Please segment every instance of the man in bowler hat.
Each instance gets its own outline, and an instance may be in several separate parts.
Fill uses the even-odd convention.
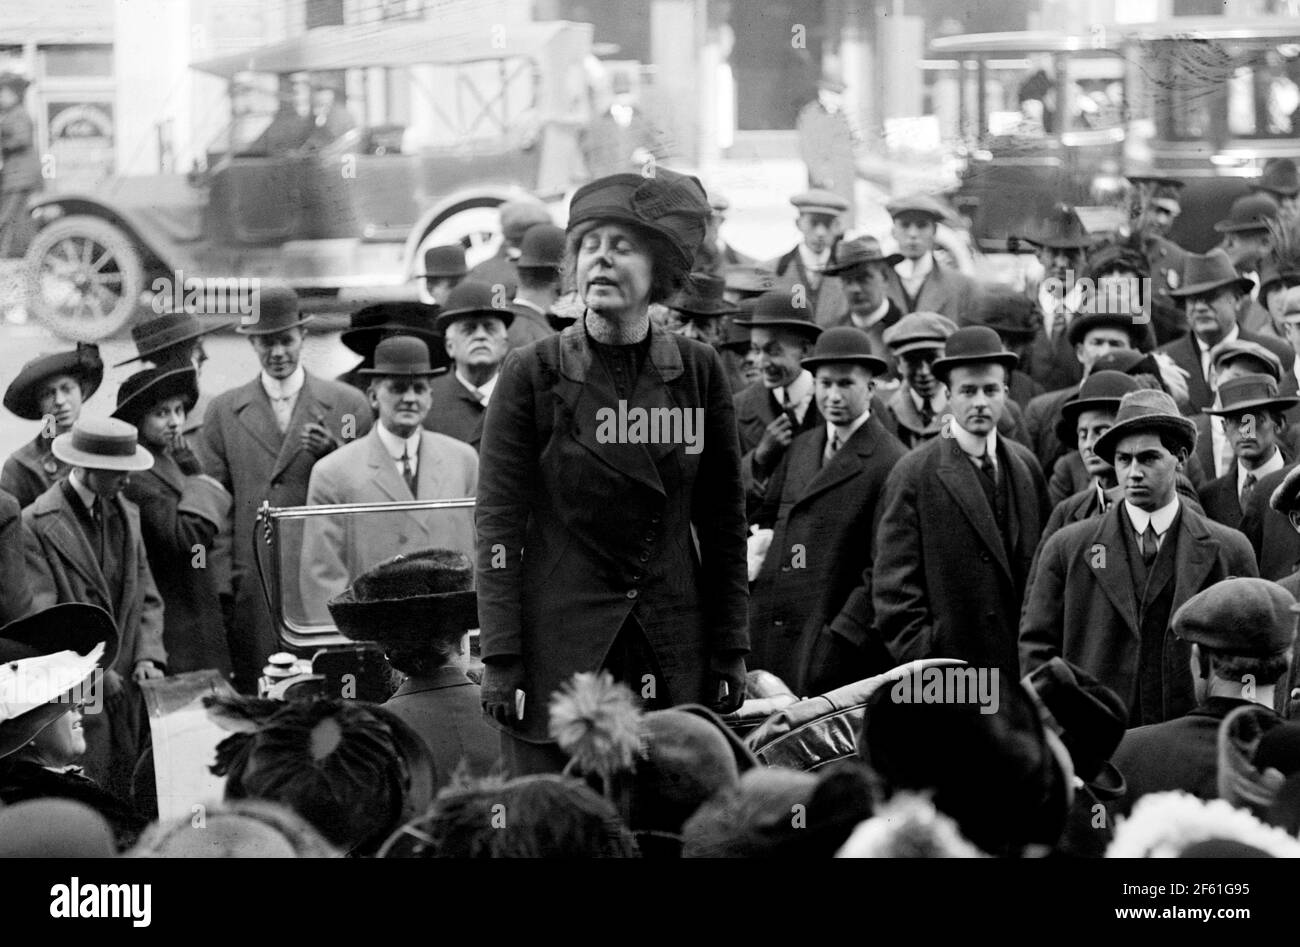
[[[539,223],[530,227],[524,235],[516,265],[518,277],[518,287],[509,307],[516,317],[507,332],[507,340],[510,348],[517,348],[555,333],[558,329],[552,308],[562,292],[560,268],[563,260],[565,243],[564,230],[549,223]]]
[[[1194,511],[1176,492],[1177,475],[1194,449],[1195,429],[1165,392],[1145,388],[1123,396],[1113,425],[1095,442],[1094,451],[1114,467],[1125,498],[1101,517],[1075,523],[1054,534],[1040,550],[1020,627],[1020,658],[1024,674],[1059,655],[1091,674],[1126,700],[1132,725],[1156,723],[1183,715],[1195,704],[1186,648],[1169,633],[1170,618],[1194,594],[1230,575],[1257,576],[1256,561],[1242,535]]]

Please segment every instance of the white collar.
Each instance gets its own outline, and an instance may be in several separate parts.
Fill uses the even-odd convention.
[[[872,327],[885,317],[889,310],[889,298],[885,297],[873,312],[864,317],[850,311],[850,318],[853,325],[860,329],[867,329]]]
[[[454,374],[458,381],[468,390],[472,393],[478,395],[485,404],[490,399],[500,374],[498,370],[485,384],[480,387],[474,385],[469,381],[465,377],[457,366]]]
[[[841,448],[843,447],[858,429],[870,419],[870,409],[869,405],[854,421],[847,425],[837,425],[827,422],[827,438],[828,444],[834,434],[838,434]]]
[[[815,254],[802,241],[797,248],[801,262],[808,271],[821,275],[822,268],[829,264],[831,251],[829,247],[820,254]]]
[[[1213,347],[1237,340],[1240,334],[1238,325],[1234,322],[1233,326],[1230,329],[1219,342],[1212,346],[1205,343],[1192,333],[1192,335],[1196,342],[1199,350],[1204,357]]]
[[[305,370],[300,363],[288,378],[281,380],[272,378],[263,370],[260,376],[263,389],[269,398],[274,399],[290,398],[298,394],[305,382]]]
[[[1158,537],[1162,536],[1169,528],[1178,512],[1180,501],[1176,491],[1174,498],[1169,503],[1153,512],[1149,512],[1139,509],[1126,499],[1124,501],[1125,508],[1134,529],[1140,535],[1145,533],[1148,523],[1152,524]]]
[[[381,422],[375,424],[374,428],[387,453],[396,461],[409,454],[412,458],[418,458],[421,431],[418,427],[413,434],[403,440],[389,430]]]
[[[88,511],[93,509],[97,495],[83,484],[79,470],[74,468],[68,477],[69,482]]]
[[[949,422],[949,431],[961,449],[969,456],[974,459],[979,459],[987,453],[993,462],[996,469],[997,463],[997,431],[996,427],[986,436],[976,435],[964,429],[954,419]]]
[[[1248,470],[1238,461],[1236,465],[1237,469],[1237,491],[1239,496],[1244,486],[1247,474],[1254,474],[1257,482],[1268,474],[1281,470],[1285,465],[1280,449],[1275,445],[1274,450],[1270,458],[1254,470]]]
[[[791,384],[784,386],[787,405],[797,407],[803,404],[812,397],[814,386],[813,375],[804,368]]]
[[[932,411],[937,415],[941,414],[947,404],[942,386],[937,386],[935,394],[929,399],[929,405]],[[914,389],[909,386],[908,390],[914,404],[919,412],[925,405],[927,400]]]
[[[896,264],[895,271],[901,278],[910,279],[919,279],[929,274],[935,267],[933,253],[927,253],[917,260],[905,259]]]

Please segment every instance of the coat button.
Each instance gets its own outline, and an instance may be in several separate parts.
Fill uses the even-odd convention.
[[[635,599],[638,595],[638,591],[635,589],[629,589],[626,594],[627,599]]]
[[[643,563],[648,562],[650,555],[648,551],[646,551],[641,553],[639,560]]]
[[[783,565],[780,571],[783,573],[787,573],[791,571],[791,567],[787,565]]]
[[[659,514],[655,514],[650,517],[650,522],[652,525],[656,525],[660,522],[661,518]]]
[[[658,535],[653,531],[647,531],[643,538],[646,543],[650,543],[655,541]]]

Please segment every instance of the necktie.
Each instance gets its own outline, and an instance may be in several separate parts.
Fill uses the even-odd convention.
[[[1147,529],[1140,535],[1141,554],[1146,565],[1150,566],[1153,562],[1159,549],[1158,536],[1154,529],[1153,523],[1148,521]]]
[[[412,466],[411,459],[408,446],[401,459],[402,467],[402,474],[413,497],[417,497],[417,480],[415,471]]]
[[[979,460],[979,470],[996,486],[998,482],[996,468],[988,452],[986,452]]]
[[[1240,506],[1244,514],[1255,487],[1257,480],[1256,475],[1252,473],[1247,473],[1243,485],[1240,495]]]
[[[1053,343],[1058,342],[1065,334],[1067,320],[1064,309],[1055,313],[1053,317],[1051,331],[1051,338]]]
[[[929,398],[923,398],[920,409],[920,414],[924,425],[928,428],[934,420],[935,414]]]
[[[825,464],[830,462],[836,454],[840,448],[841,444],[838,432],[833,432],[831,437],[827,444],[824,454],[823,463]]]

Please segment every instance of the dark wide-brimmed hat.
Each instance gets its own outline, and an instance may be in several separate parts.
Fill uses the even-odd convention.
[[[1069,752],[1076,773],[1093,791],[1099,799],[1116,799],[1126,791],[1124,777],[1109,760],[1123,739],[1128,720],[1127,708],[1120,696],[1080,668],[1059,657],[1054,657],[1024,677],[1029,694],[1036,699],[1045,724],[1056,733]]]
[[[841,241],[836,245],[831,262],[822,269],[826,275],[840,275],[864,265],[878,265],[893,266],[903,260],[902,254],[896,253],[886,255],[881,252],[878,241],[873,238],[857,238],[859,239]]]
[[[1204,254],[1188,254],[1185,260],[1181,287],[1168,289],[1168,295],[1177,298],[1199,295],[1224,287],[1233,286],[1241,293],[1248,293],[1254,286],[1250,279],[1240,276],[1226,252],[1220,248],[1215,248]]]
[[[1236,415],[1254,410],[1282,412],[1300,403],[1300,397],[1278,396],[1278,382],[1269,374],[1245,374],[1222,382],[1217,389],[1217,405],[1204,408],[1206,414],[1222,416]]]
[[[373,367],[358,370],[358,374],[372,376],[427,377],[442,373],[443,369],[433,367],[430,362],[430,351],[425,341],[415,336],[395,335],[381,340],[375,348]]]
[[[9,755],[25,745],[74,706],[68,696],[79,689],[84,691],[96,668],[107,669],[116,657],[119,638],[114,620],[103,608],[86,603],[63,603],[47,608],[11,622],[0,629],[0,705],[12,708],[0,716],[0,758]],[[36,660],[70,651],[86,659],[101,642],[104,650],[95,663],[75,660],[43,662]],[[102,682],[97,689],[103,695]]]
[[[368,305],[354,312],[350,319],[350,327],[341,333],[340,339],[347,348],[367,358],[372,357],[376,347],[383,338],[396,334],[414,336],[425,341],[432,351],[442,348],[442,336],[435,330],[437,316],[441,311],[440,306],[414,301],[392,301]]]
[[[1171,628],[1180,639],[1229,653],[1260,656],[1276,654],[1290,649],[1295,639],[1297,603],[1293,595],[1276,582],[1259,578],[1229,577],[1192,596],[1172,615]]]
[[[691,267],[696,252],[704,238],[707,223],[712,213],[704,189],[697,178],[658,167],[652,178],[633,173],[620,173],[600,178],[581,187],[571,199],[567,233],[572,234],[577,226],[592,221],[613,221],[629,223],[661,237],[678,265],[687,270]]]
[[[134,425],[116,418],[83,418],[77,420],[70,431],[55,437],[51,445],[51,450],[55,458],[74,467],[123,472],[135,472],[152,468],[154,461],[152,454],[137,443],[138,433]]]
[[[461,319],[488,317],[501,319],[507,329],[514,320],[514,313],[502,303],[499,308],[496,304],[501,298],[491,285],[475,281],[465,281],[453,288],[448,295],[445,307],[435,321],[435,330],[444,335],[451,324]]]
[[[3,401],[5,407],[19,417],[29,420],[42,420],[43,416],[40,405],[40,389],[50,378],[67,375],[79,379],[83,390],[83,401],[88,400],[102,383],[104,367],[98,347],[93,344],[81,343],[74,350],[40,355],[25,364],[6,390]]]
[[[1266,163],[1260,177],[1248,185],[1253,189],[1263,191],[1282,197],[1294,197],[1300,193],[1300,173],[1295,162],[1290,158],[1270,158]]]
[[[997,332],[984,326],[969,326],[957,330],[947,339],[944,356],[934,361],[931,370],[938,379],[946,383],[948,373],[954,368],[977,364],[1001,364],[1009,374],[1019,363],[1019,357],[1005,349]]]
[[[882,338],[896,357],[912,351],[921,349],[942,351],[951,335],[957,331],[957,325],[948,318],[936,312],[920,311],[903,316],[898,322],[884,330]]]
[[[697,272],[690,274],[685,285],[667,306],[685,316],[700,319],[707,319],[740,313],[741,309],[725,300],[724,295],[725,286],[722,279],[709,273]]]
[[[255,322],[238,326],[235,331],[241,335],[257,336],[274,334],[309,323],[313,318],[309,315],[301,315],[298,295],[291,287],[277,284],[261,288]]]
[[[793,303],[791,293],[784,290],[778,290],[763,294],[755,301],[752,313],[748,319],[734,319],[736,325],[750,329],[786,330],[814,340],[823,332],[822,328],[808,318],[809,310],[805,308],[798,308]]]
[[[445,549],[430,549],[388,559],[357,578],[350,587],[327,602],[327,607],[341,633],[353,640],[378,642],[385,648],[399,650],[418,650],[438,641],[457,641],[468,631],[478,625],[476,592],[472,589],[473,567],[465,554]]]
[[[1260,231],[1267,231],[1277,220],[1280,211],[1276,200],[1266,192],[1260,191],[1235,199],[1231,205],[1228,216],[1214,225],[1214,231],[1222,233]]]
[[[1057,204],[1033,232],[1019,236],[1021,240],[1034,246],[1055,249],[1086,249],[1093,244],[1094,239],[1087,231],[1074,208],[1065,204]]]
[[[1076,427],[1080,416],[1086,411],[1107,411],[1113,414],[1117,413],[1122,399],[1126,394],[1139,389],[1139,384],[1133,377],[1121,371],[1107,370],[1093,370],[1084,380],[1077,393],[1065,401],[1060,410],[1061,417],[1056,426],[1057,437],[1065,446],[1074,446],[1076,442]]]
[[[862,330],[850,325],[833,327],[821,333],[810,356],[801,360],[802,367],[815,373],[819,366],[830,364],[846,364],[859,365],[869,370],[874,377],[888,372],[888,363],[873,352],[870,337]]]
[[[1092,450],[1106,462],[1113,464],[1115,448],[1121,439],[1136,433],[1148,432],[1171,435],[1183,444],[1190,453],[1195,447],[1197,436],[1195,424],[1180,413],[1172,397],[1163,391],[1151,389],[1141,389],[1125,395],[1121,400],[1114,425],[1098,439]]]
[[[131,328],[132,339],[137,349],[137,355],[117,363],[112,367],[120,367],[137,361],[146,360],[159,353],[184,345],[225,327],[224,323],[218,321],[205,324],[188,312],[163,313],[155,318],[135,323]]]
[[[432,279],[464,277],[468,271],[465,259],[464,248],[459,245],[442,245],[427,248],[423,257],[424,271],[418,274],[415,278]]]
[[[529,227],[520,243],[520,255],[515,265],[520,268],[540,268],[559,269],[563,260],[565,245],[565,233],[563,229],[550,223],[539,223]]]
[[[1004,285],[990,285],[982,289],[968,318],[963,315],[962,326],[981,325],[992,329],[1009,342],[1021,342],[1031,340],[1035,335],[1041,322],[1034,301],[1024,294]]]
[[[196,369],[192,367],[176,369],[149,368],[137,372],[126,379],[118,389],[117,402],[113,417],[138,427],[142,418],[163,401],[177,397],[182,398],[187,412],[193,409],[199,395]]]

